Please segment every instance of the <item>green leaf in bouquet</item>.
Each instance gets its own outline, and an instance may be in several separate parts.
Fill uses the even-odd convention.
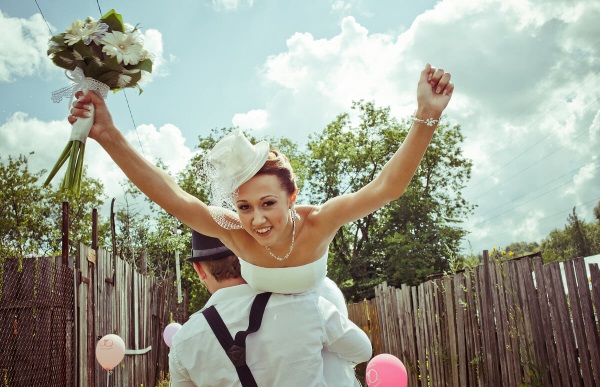
[[[138,85],[140,84],[136,84],[135,87],[137,87],[139,92],[138,95],[141,95],[143,93],[143,89]]]
[[[109,11],[103,16],[102,16],[101,20],[109,26],[109,31],[117,31],[124,32],[124,24],[121,15],[117,13],[114,9],[113,9]]]
[[[53,63],[62,68],[69,70],[73,70],[77,67],[76,64],[75,58],[72,52],[65,50],[66,51],[61,51],[53,54],[52,59]]]
[[[50,56],[54,54],[63,50],[65,48],[56,45],[52,45],[51,47],[50,45],[47,51],[47,55]]]
[[[109,71],[102,74],[97,78],[94,78],[101,82],[106,84],[107,85],[112,89],[117,88],[119,87],[118,82],[120,73],[115,71]]]
[[[80,40],[72,46],[73,50],[78,52],[83,58],[93,57],[94,55],[89,47],[84,42]]]
[[[150,74],[152,71],[152,62],[150,59],[146,59],[142,61],[141,61],[137,64],[133,66],[128,66],[128,69],[137,69],[149,72]]]
[[[129,74],[129,75],[131,78],[130,82],[126,85],[129,87],[134,87],[140,80],[142,75],[141,70],[140,72]]]
[[[87,75],[85,76],[104,82],[100,78],[107,73],[114,72],[110,68],[106,67],[104,63],[97,58],[90,58],[86,59],[87,67],[87,72],[83,72]]]
[[[66,33],[63,33],[52,36],[49,40],[49,41],[61,46],[66,46],[66,45],[64,41]]]
[[[63,45],[53,42],[54,41],[49,41],[49,47],[48,45],[47,55],[49,55],[49,56],[57,52],[58,52],[62,51],[66,49],[66,45],[62,44]]]
[[[121,72],[122,68],[119,62],[116,57],[113,57],[107,56],[106,60],[103,61],[103,66],[107,69],[109,70]]]

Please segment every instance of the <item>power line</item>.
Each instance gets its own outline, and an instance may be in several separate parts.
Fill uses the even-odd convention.
[[[49,24],[44,15],[37,1],[38,0],[34,0],[41,15],[47,26],[51,36],[52,36],[52,31]]]
[[[508,162],[504,164],[499,168],[489,174],[480,184],[484,182],[493,176],[509,164],[536,146],[554,133],[550,132],[542,138],[532,145],[523,151],[518,154]],[[543,160],[551,156],[557,152],[563,149],[567,145],[560,145],[559,147],[543,157],[543,158],[536,161],[525,168],[519,170],[516,174],[511,176],[508,178],[503,180],[504,183],[523,173]],[[586,133],[590,131],[590,127],[583,129],[576,133],[577,135],[573,138],[574,140],[580,137]],[[495,187],[493,187],[476,196],[473,200],[477,199],[489,192],[495,189]],[[595,100],[583,108],[583,112],[591,106],[599,101],[600,101],[600,97]],[[569,117],[573,116],[577,113],[573,113]],[[479,187],[480,185],[475,186]]]
[[[526,193],[520,196],[513,198],[499,206],[489,210],[479,215],[479,216],[483,216],[489,213],[506,206],[510,204],[514,204],[514,202],[531,194],[538,190],[547,186],[556,181],[561,179],[566,176],[570,175],[584,167],[586,165],[581,165],[576,168],[550,181],[540,186],[527,191]],[[592,171],[596,169],[600,168],[600,166],[592,170]],[[571,180],[566,182],[569,183],[573,181]],[[546,192],[548,191],[543,191]]]
[[[569,211],[572,211],[573,207],[572,205],[570,208],[559,211],[551,215],[550,215],[537,219],[539,221],[549,219]],[[580,204],[578,205],[582,206],[586,205],[590,203],[600,201],[600,197],[596,198]],[[514,230],[508,230],[500,232],[494,233],[494,237],[507,234],[513,231]],[[575,207],[577,206],[576,204]]]
[[[537,141],[532,145],[520,152],[507,162],[484,178],[481,182],[482,183],[490,179],[493,175],[497,173],[503,169],[508,165],[536,146],[547,138],[553,134],[550,132]],[[548,115],[548,113],[554,111],[556,107],[557,107],[564,102],[561,100],[554,105],[543,113],[536,119],[532,123],[527,126],[530,127]],[[572,95],[576,91],[582,89],[583,84],[587,84],[600,73],[600,69],[590,77],[582,82],[573,89],[567,96]],[[466,193],[480,185],[475,186],[471,186],[474,188],[467,189]],[[503,150],[500,150],[493,154],[497,154]],[[596,44],[596,45],[600,44],[600,41]],[[586,107],[586,109],[591,105],[591,104]],[[594,101],[595,103],[598,99]]]
[[[488,222],[499,217],[520,207],[542,197],[559,189],[573,182],[569,180],[560,185],[537,196],[525,202],[519,204],[490,218],[485,219],[485,222]],[[600,168],[600,165],[592,170],[593,171]],[[483,221],[479,223],[480,225]]]
[[[137,126],[134,119],[130,106],[127,95],[126,94],[125,89],[122,90],[125,97],[126,103],[129,110],[131,119],[135,130],[139,145],[143,155],[145,156],[145,154],[138,131],[137,130]]]
[[[596,48],[600,43],[600,38],[591,48],[587,50],[582,50],[584,51],[577,59],[574,66],[575,67],[581,63],[585,57],[592,55],[592,50]],[[521,116],[529,108],[525,105],[521,110],[516,116]],[[572,94],[577,90],[581,88],[581,84],[577,86],[571,92],[567,94],[567,97]],[[504,150],[499,149],[490,156],[491,158]],[[547,111],[551,111],[562,102],[558,102],[558,103]],[[597,75],[597,73],[592,76],[592,78]]]
[[[552,156],[557,153],[557,152],[566,148],[566,144],[562,144],[556,149],[550,152],[541,158],[524,168],[520,169],[517,173],[510,176],[501,182],[506,183],[516,177],[524,173],[528,170],[542,161]],[[590,127],[589,127],[576,132],[576,136],[572,138],[573,140],[577,139],[590,131]],[[483,192],[471,200],[475,201],[486,194],[496,189],[496,187],[493,187]],[[598,98],[583,109],[585,110],[594,103],[600,101],[600,98]]]

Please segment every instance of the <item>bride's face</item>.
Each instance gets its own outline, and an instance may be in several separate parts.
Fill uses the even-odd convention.
[[[289,196],[281,186],[277,177],[273,175],[263,174],[254,177],[239,187],[235,204],[243,227],[261,245],[284,250],[289,248],[292,226],[289,210],[292,204]]]

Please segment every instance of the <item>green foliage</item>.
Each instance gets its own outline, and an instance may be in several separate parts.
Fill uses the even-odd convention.
[[[28,158],[22,154],[15,158],[9,156],[6,161],[0,157],[0,213],[0,259],[11,257],[20,259],[37,255],[41,252],[48,251],[52,243],[51,236],[52,225],[48,218],[50,204],[38,182],[39,178],[46,172],[44,171],[33,173],[29,171]]]
[[[340,229],[334,238],[330,252],[329,269],[330,276],[341,286],[347,298],[353,300],[372,296],[373,285],[385,280],[393,286],[419,283],[429,275],[447,270],[448,251],[457,253],[460,240],[466,232],[456,225],[473,209],[460,194],[470,176],[472,163],[462,155],[460,145],[464,139],[459,126],[441,125],[438,128],[424,159],[403,196],[380,210]],[[396,151],[408,133],[409,122],[400,123],[389,115],[389,108],[376,108],[373,103],[360,101],[353,104],[353,110],[357,111],[359,123],[353,125],[350,114],[341,114],[320,134],[310,138],[308,148],[310,152],[308,174],[312,203],[321,203],[333,197],[356,191],[374,179],[384,165]]]
[[[29,172],[29,158],[21,154],[17,159],[9,156],[7,162],[0,162],[0,200],[3,204],[0,208],[0,255],[21,258],[48,255],[59,255],[61,251],[62,229],[62,201],[69,201],[69,229],[70,249],[69,254],[74,255],[78,247],[77,242],[81,240],[87,244],[91,244],[92,209],[101,207],[104,186],[97,180],[89,179],[83,169],[83,179],[81,183],[81,196],[75,197],[71,192],[59,189],[43,189],[38,182],[41,176],[45,174],[44,170],[34,173]],[[109,229],[107,223],[103,223],[99,215],[99,239],[105,239]]]
[[[506,246],[503,250],[509,252],[513,252],[513,257],[519,257],[539,252],[540,250],[540,245],[536,242],[528,242],[522,241],[520,242],[514,242]]]
[[[593,223],[589,223],[580,219],[576,212],[574,207],[572,213],[568,216],[566,225],[563,230],[554,229],[548,236],[542,240],[541,247],[542,255],[544,262],[561,261],[574,258],[600,254],[600,221]],[[594,209],[594,216],[600,207],[600,201]]]

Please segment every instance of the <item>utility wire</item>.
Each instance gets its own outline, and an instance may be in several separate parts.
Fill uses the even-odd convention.
[[[500,171],[527,152],[552,135],[552,133],[550,132],[537,141],[532,145],[520,152],[507,162],[501,166],[484,178],[481,182],[482,183],[488,180]],[[564,102],[561,100],[554,105],[549,109],[542,114],[530,124],[529,123],[528,127],[532,127],[536,123],[548,115],[548,113],[554,111],[556,107],[557,107]],[[600,73],[600,69],[590,77],[582,82],[573,89],[567,96],[572,95],[576,91],[582,89],[584,84],[587,84]],[[466,193],[481,185],[479,183],[478,185],[474,185],[467,189]],[[504,150],[499,150],[497,153]],[[595,102],[599,100],[593,101]]]
[[[570,207],[570,208],[562,210],[550,215],[544,217],[536,220],[540,221],[552,218],[561,214],[564,214],[565,212],[572,211],[574,207]],[[514,230],[507,229],[506,231],[498,232],[494,233],[494,237],[507,234],[513,231]],[[586,205],[590,203],[600,201],[600,197],[596,198],[580,204],[578,205],[582,206]],[[575,207],[577,206],[576,204]]]
[[[44,15],[37,1],[38,0],[34,0],[39,11],[41,15],[47,26],[51,36],[52,36],[52,31],[49,24]]]
[[[538,190],[547,186],[554,182],[574,173],[582,168],[588,164],[584,165],[581,165],[574,169],[546,183],[540,186],[527,191],[526,193],[517,197],[513,198],[508,201],[497,207],[489,210],[483,213],[477,216],[483,216],[488,214],[508,205],[513,204],[520,199],[530,195]],[[567,183],[571,183],[573,181],[568,179]],[[594,169],[591,171],[597,170],[600,166]],[[546,192],[548,191],[543,191]]]
[[[558,151],[562,150],[566,147],[565,143],[554,150],[550,152],[544,156],[526,167],[521,169],[515,174],[510,176],[502,181],[502,183],[506,183],[516,177],[522,174],[534,166],[538,164],[542,161],[557,153]],[[590,127],[589,127],[576,132],[576,136],[572,138],[573,140],[577,139],[590,131]],[[471,200],[475,201],[486,194],[497,188],[495,186],[481,193]],[[583,110],[587,110],[591,105],[599,101],[600,101],[600,97],[585,107]],[[529,148],[530,150],[533,146]]]
[[[600,39],[588,50],[586,50],[582,53],[579,56],[576,60],[574,67],[576,67],[587,57],[592,55],[593,51],[596,47],[600,45]],[[519,112],[516,116],[520,116],[525,112],[528,110],[528,106],[524,106]],[[503,151],[503,149],[500,149],[491,154],[490,158],[492,158],[497,154]],[[567,97],[571,95],[577,90],[578,90],[580,85],[579,85],[572,91],[567,95]],[[559,103],[548,111],[552,111],[560,102]]]
[[[483,223],[484,222],[488,222],[501,216],[516,209],[537,199],[555,191],[567,185],[572,183],[572,180],[569,180],[560,185],[537,196],[525,202],[523,202],[511,208],[492,217],[488,218],[487,218],[483,221],[479,222],[478,225]],[[590,171],[594,171],[600,168],[600,166],[597,167]]]

